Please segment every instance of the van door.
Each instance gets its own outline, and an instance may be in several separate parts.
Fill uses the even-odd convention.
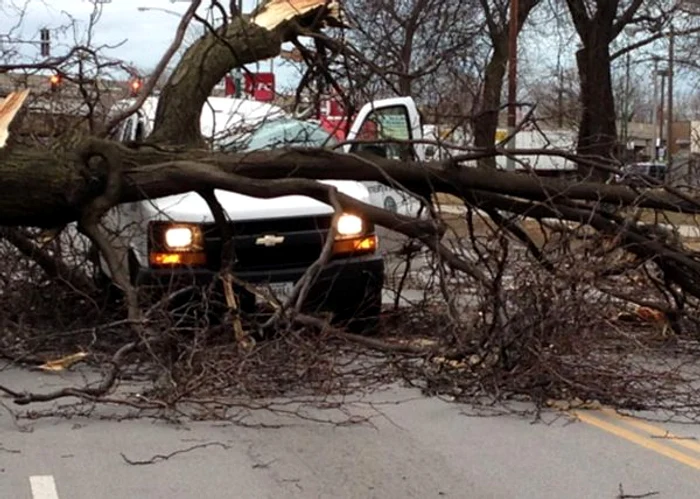
[[[410,142],[422,139],[422,129],[420,117],[414,101],[409,96],[375,101],[367,104],[361,109],[350,130],[346,140],[355,142],[344,145],[344,151],[348,153],[371,152],[384,158],[407,161],[424,160],[424,146]],[[418,199],[403,192],[378,182],[361,182],[368,188],[370,195],[370,203],[388,210],[411,216],[418,216],[421,204]]]

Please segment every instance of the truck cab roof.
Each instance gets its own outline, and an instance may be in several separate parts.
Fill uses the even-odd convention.
[[[266,120],[275,120],[287,116],[286,112],[278,106],[253,100],[223,97],[209,97],[203,107],[200,117],[200,127],[202,135],[208,140],[216,142],[225,141],[248,134]],[[148,96],[137,113],[146,121],[147,130],[152,130],[158,103],[158,96]],[[127,108],[135,103],[136,99],[132,98],[119,101],[115,104],[114,110],[118,111]]]

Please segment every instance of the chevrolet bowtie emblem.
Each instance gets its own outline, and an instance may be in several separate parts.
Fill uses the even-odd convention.
[[[284,236],[266,235],[256,239],[255,244],[270,247],[283,243],[285,239]]]

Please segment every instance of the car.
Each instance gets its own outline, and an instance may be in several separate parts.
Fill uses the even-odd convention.
[[[133,285],[151,290],[215,284],[221,269],[223,236],[205,200],[194,191],[119,205],[105,215],[104,223],[112,237],[113,245],[128,268]],[[231,271],[238,280],[267,288],[282,298],[288,296],[296,283],[320,254],[333,220],[333,209],[325,203],[300,195],[263,199],[217,189],[215,194],[229,221],[235,258]],[[345,325],[356,332],[373,332],[377,330],[381,308],[385,266],[377,231],[373,224],[354,213],[345,213],[337,219],[337,235],[332,247],[332,255],[311,286],[303,310],[311,312],[330,312],[335,323]],[[201,131],[212,149],[233,152],[264,150],[290,146],[333,147],[338,145],[336,140],[318,124],[295,119],[280,108],[267,103],[235,98],[210,97],[202,110]],[[375,153],[385,157],[401,157],[421,155],[403,140],[420,139],[421,124],[416,106],[410,98],[395,98],[369,103],[361,110],[351,128],[348,141],[356,137],[399,140],[398,144],[378,143]],[[409,215],[418,215],[421,202],[403,192],[376,182],[322,181],[359,200]],[[146,139],[152,130],[158,98],[150,95],[137,113],[122,123],[115,136],[116,140],[136,142]],[[256,308],[255,296],[238,287],[243,308]],[[359,152],[366,143],[343,145],[344,152]],[[107,278],[112,277],[104,259],[100,258],[101,270]],[[131,105],[134,100],[128,99],[118,103],[113,112]]]
[[[627,165],[622,168],[622,174],[616,175],[616,182],[622,184],[637,187],[654,187],[653,179],[662,183],[666,181],[667,173],[667,165],[662,163],[650,162],[640,162]]]

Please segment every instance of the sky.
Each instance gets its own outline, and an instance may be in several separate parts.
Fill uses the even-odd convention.
[[[142,71],[148,72],[153,69],[174,38],[177,24],[189,4],[188,0],[112,0],[101,5],[102,12],[94,35],[93,46],[108,45],[114,47],[104,52],[111,57],[129,62]],[[67,52],[78,41],[85,42],[86,29],[94,9],[93,2],[86,0],[0,0],[0,40],[7,47],[7,36],[25,42],[39,40],[39,30],[44,26],[52,30],[52,56],[58,56]],[[280,60],[275,61],[275,72],[280,85],[286,86],[294,84],[296,72]],[[37,44],[21,43],[19,47],[24,62],[31,62],[39,57],[39,48]],[[256,6],[256,0],[244,0],[244,12],[249,12]],[[77,20],[78,28],[74,30],[60,29],[71,24],[71,19]],[[265,61],[260,68],[261,72],[269,70],[269,63]],[[206,15],[206,9],[202,9],[201,16]],[[248,69],[254,70],[254,65]]]
[[[162,55],[173,40],[180,17],[188,7],[189,0],[103,0],[102,10],[92,45],[109,45],[115,47],[105,51],[107,55],[130,63],[146,74],[153,69]],[[85,31],[95,7],[90,0],[0,0],[0,44],[8,45],[7,36],[20,41],[38,41],[39,29],[45,27],[52,29],[52,55],[62,55],[78,42],[85,42]],[[573,64],[576,47],[576,36],[564,43],[558,36],[546,36],[542,31],[530,33],[526,31],[520,39],[520,94],[527,93],[527,84],[543,78],[548,78],[560,52],[566,65]],[[275,64],[278,91],[293,89],[298,79],[298,72],[278,57]],[[34,62],[39,56],[39,45],[27,43],[13,44],[22,54],[21,62]],[[648,68],[638,66],[635,61],[632,69],[635,79],[647,80]],[[244,0],[244,11],[249,13],[256,4],[257,0]],[[59,29],[70,24],[72,19],[78,20],[78,28],[74,30]],[[260,66],[261,71],[269,71],[269,63],[263,62]],[[679,78],[678,91],[685,86],[683,80]],[[255,64],[247,68],[255,72]],[[206,8],[200,13],[205,16]]]

